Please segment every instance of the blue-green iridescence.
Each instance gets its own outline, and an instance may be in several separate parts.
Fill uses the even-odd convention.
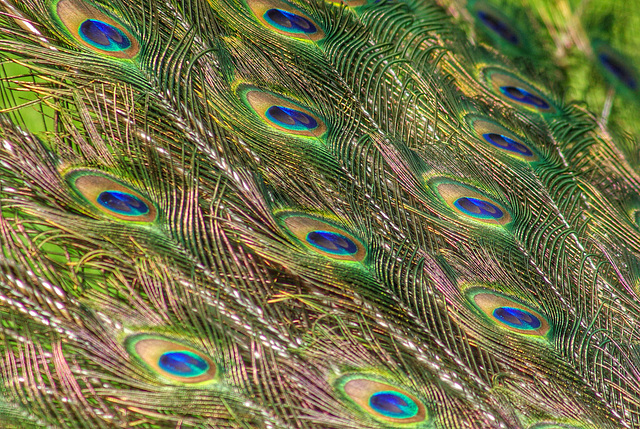
[[[119,51],[128,49],[131,46],[131,42],[127,36],[119,29],[107,23],[98,20],[88,19],[81,23],[79,30],[79,34],[85,42],[99,49],[107,51]]]
[[[293,33],[297,33],[312,34],[318,31],[314,24],[305,18],[285,10],[277,9],[269,9],[264,15],[265,20],[276,27],[282,30]]]
[[[502,38],[511,44],[516,45],[519,43],[519,39],[517,35],[510,25],[504,22],[499,18],[487,12],[483,11],[478,11],[477,15],[480,20],[490,29],[497,34]]]
[[[496,206],[484,200],[470,197],[463,197],[458,199],[454,202],[454,206],[464,213],[472,217],[480,219],[499,219],[504,216],[504,212]]]
[[[521,103],[528,104],[536,108],[545,110],[550,108],[550,105],[543,99],[538,96],[533,94],[526,90],[518,87],[512,86],[501,86],[500,91],[506,96],[513,100],[517,101]]]
[[[197,377],[202,375],[209,370],[209,365],[204,359],[192,352],[188,351],[170,351],[164,353],[160,356],[158,364],[160,368],[175,376],[186,377]]]
[[[308,232],[306,239],[309,244],[318,249],[324,252],[336,255],[352,255],[358,253],[358,246],[353,241],[341,234],[334,232],[319,230]]]
[[[381,414],[387,417],[401,419],[408,419],[417,415],[419,410],[418,405],[409,397],[399,392],[393,391],[383,391],[374,393],[370,398],[369,404],[372,409]]]
[[[312,130],[318,127],[317,121],[309,115],[303,112],[290,108],[282,106],[271,106],[266,113],[266,117],[273,122],[282,127],[287,129],[299,131],[305,131]]]
[[[109,210],[122,215],[131,216],[139,216],[147,214],[149,211],[149,207],[144,202],[134,195],[119,191],[103,191],[97,198],[98,203]]]
[[[533,156],[533,152],[527,147],[523,144],[515,140],[503,135],[495,133],[484,133],[483,137],[486,141],[495,146],[502,149],[520,154],[527,156]]]
[[[519,308],[505,307],[499,307],[494,310],[493,315],[499,321],[511,327],[524,330],[535,330],[541,327],[541,321],[531,313],[525,310]]]
[[[638,85],[633,72],[628,66],[622,63],[614,57],[602,51],[598,56],[600,63],[612,74],[627,87],[633,90],[637,89]]]

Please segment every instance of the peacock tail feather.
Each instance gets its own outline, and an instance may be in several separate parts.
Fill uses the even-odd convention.
[[[262,428],[266,429],[427,428],[581,429],[640,428],[640,121],[639,7],[625,2],[559,0],[0,0],[0,426],[10,428]]]

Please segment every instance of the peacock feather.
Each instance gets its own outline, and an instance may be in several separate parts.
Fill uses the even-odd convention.
[[[198,428],[331,429],[364,428],[445,429],[471,428],[574,429],[640,428],[640,37],[640,9],[633,2],[591,0],[0,0],[0,428]]]

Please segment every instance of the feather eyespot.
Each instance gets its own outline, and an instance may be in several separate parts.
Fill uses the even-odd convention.
[[[265,116],[274,124],[285,129],[298,131],[302,130],[307,131],[312,130],[318,127],[318,122],[310,115],[302,111],[283,106],[274,105],[274,106],[269,107],[265,113]]]
[[[131,41],[121,30],[109,24],[102,21],[91,19],[87,19],[79,26],[79,33],[83,40],[97,48],[108,51],[117,50],[125,50],[131,46]]]
[[[488,11],[483,11],[481,10],[476,13],[478,17],[485,25],[485,26],[497,34],[502,38],[508,42],[517,46],[519,39],[515,31],[505,22],[501,18],[496,16]]]
[[[96,8],[80,0],[60,0],[54,5],[55,15],[71,36],[84,46],[96,52],[116,58],[129,59],[134,58],[138,53],[140,49],[139,43],[124,26]]]
[[[504,217],[504,212],[496,205],[481,198],[468,197],[464,196],[456,199],[453,204],[459,211],[474,218],[487,220],[489,219],[496,220]]]
[[[487,120],[468,115],[467,120],[475,132],[482,140],[501,151],[509,155],[524,161],[530,162],[537,161],[538,157],[528,145],[524,143],[524,139],[516,135],[505,128]]]
[[[348,261],[363,261],[366,255],[366,248],[360,241],[351,234],[343,229],[322,219],[300,214],[287,214],[281,217],[284,224],[287,228],[303,245],[317,253],[333,259]]]
[[[521,39],[516,28],[511,24],[509,22],[508,18],[493,8],[493,7],[482,2],[473,2],[469,4],[469,8],[480,22],[484,28],[486,28],[490,34],[498,37],[502,40],[514,46],[520,45]]]
[[[124,216],[141,216],[146,215],[149,211],[149,206],[140,198],[129,193],[115,190],[105,190],[100,193],[97,198],[97,202],[106,209],[114,213]]]
[[[550,324],[541,314],[519,302],[499,293],[480,288],[474,288],[469,291],[468,295],[472,303],[477,308],[493,323],[503,329],[521,334],[542,337],[547,335],[550,330]]]
[[[505,150],[519,154],[525,156],[534,156],[530,149],[524,145],[516,140],[503,134],[497,133],[484,133],[482,135],[485,140],[494,146],[499,148]]]
[[[416,396],[405,390],[394,385],[361,376],[348,376],[338,381],[338,387],[354,405],[371,417],[384,423],[407,424],[424,422],[429,417],[426,407]]]
[[[540,328],[541,324],[541,320],[528,311],[523,309],[506,306],[494,308],[493,317],[497,320],[508,326],[521,330],[536,330]]]
[[[323,252],[334,255],[353,255],[357,253],[358,247],[356,243],[341,233],[331,231],[317,230],[312,230],[306,236],[306,242],[317,249]]]
[[[316,41],[324,38],[324,33],[316,23],[302,12],[285,3],[274,0],[249,0],[248,5],[261,23],[279,34],[304,40]]]
[[[594,50],[597,58],[606,75],[613,84],[621,84],[629,90],[634,91],[638,90],[638,83],[637,72],[630,63],[629,59],[613,49],[607,44],[603,42],[594,42]]]
[[[510,223],[512,219],[510,213],[502,206],[473,188],[468,186],[448,181],[441,181],[435,183],[435,188],[440,196],[453,211],[462,216],[482,223],[498,225],[506,225]]]
[[[304,17],[285,10],[273,8],[266,11],[264,15],[265,20],[274,26],[288,33],[299,33],[312,34],[318,31],[316,27],[311,21]]]
[[[157,218],[157,211],[154,205],[137,191],[110,177],[91,170],[76,170],[67,174],[66,178],[71,187],[85,200],[98,210],[108,215],[124,221],[152,223]]]
[[[637,83],[630,70],[619,60],[611,55],[607,53],[601,53],[597,55],[601,64],[610,72],[624,84],[631,89],[634,90],[637,88]]]
[[[218,367],[209,357],[191,347],[181,343],[164,337],[143,334],[129,337],[126,342],[127,348],[134,357],[153,373],[165,379],[175,382],[190,384],[202,383],[216,381],[218,374]]]
[[[502,94],[503,94],[512,100],[518,103],[525,104],[533,107],[539,110],[546,110],[550,108],[550,105],[541,97],[519,86],[511,85],[504,85],[499,88]]]
[[[417,403],[406,395],[400,392],[386,390],[388,391],[378,391],[372,394],[369,399],[369,407],[376,412],[383,416],[391,418],[406,419],[415,417],[419,410]]]
[[[315,137],[321,137],[326,131],[326,125],[321,119],[306,109],[286,99],[275,94],[255,89],[250,89],[243,93],[244,98],[249,106],[270,126],[286,133],[302,136]]]
[[[543,113],[555,113],[556,110],[549,100],[536,89],[522,80],[502,70],[489,68],[485,70],[485,75],[494,91],[499,97],[508,102],[532,111]]]

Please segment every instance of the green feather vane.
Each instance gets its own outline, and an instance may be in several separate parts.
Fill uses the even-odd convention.
[[[640,41],[640,6],[611,0],[0,0],[0,427],[24,429],[197,428],[328,429],[377,428],[430,429],[597,429],[640,428]]]

